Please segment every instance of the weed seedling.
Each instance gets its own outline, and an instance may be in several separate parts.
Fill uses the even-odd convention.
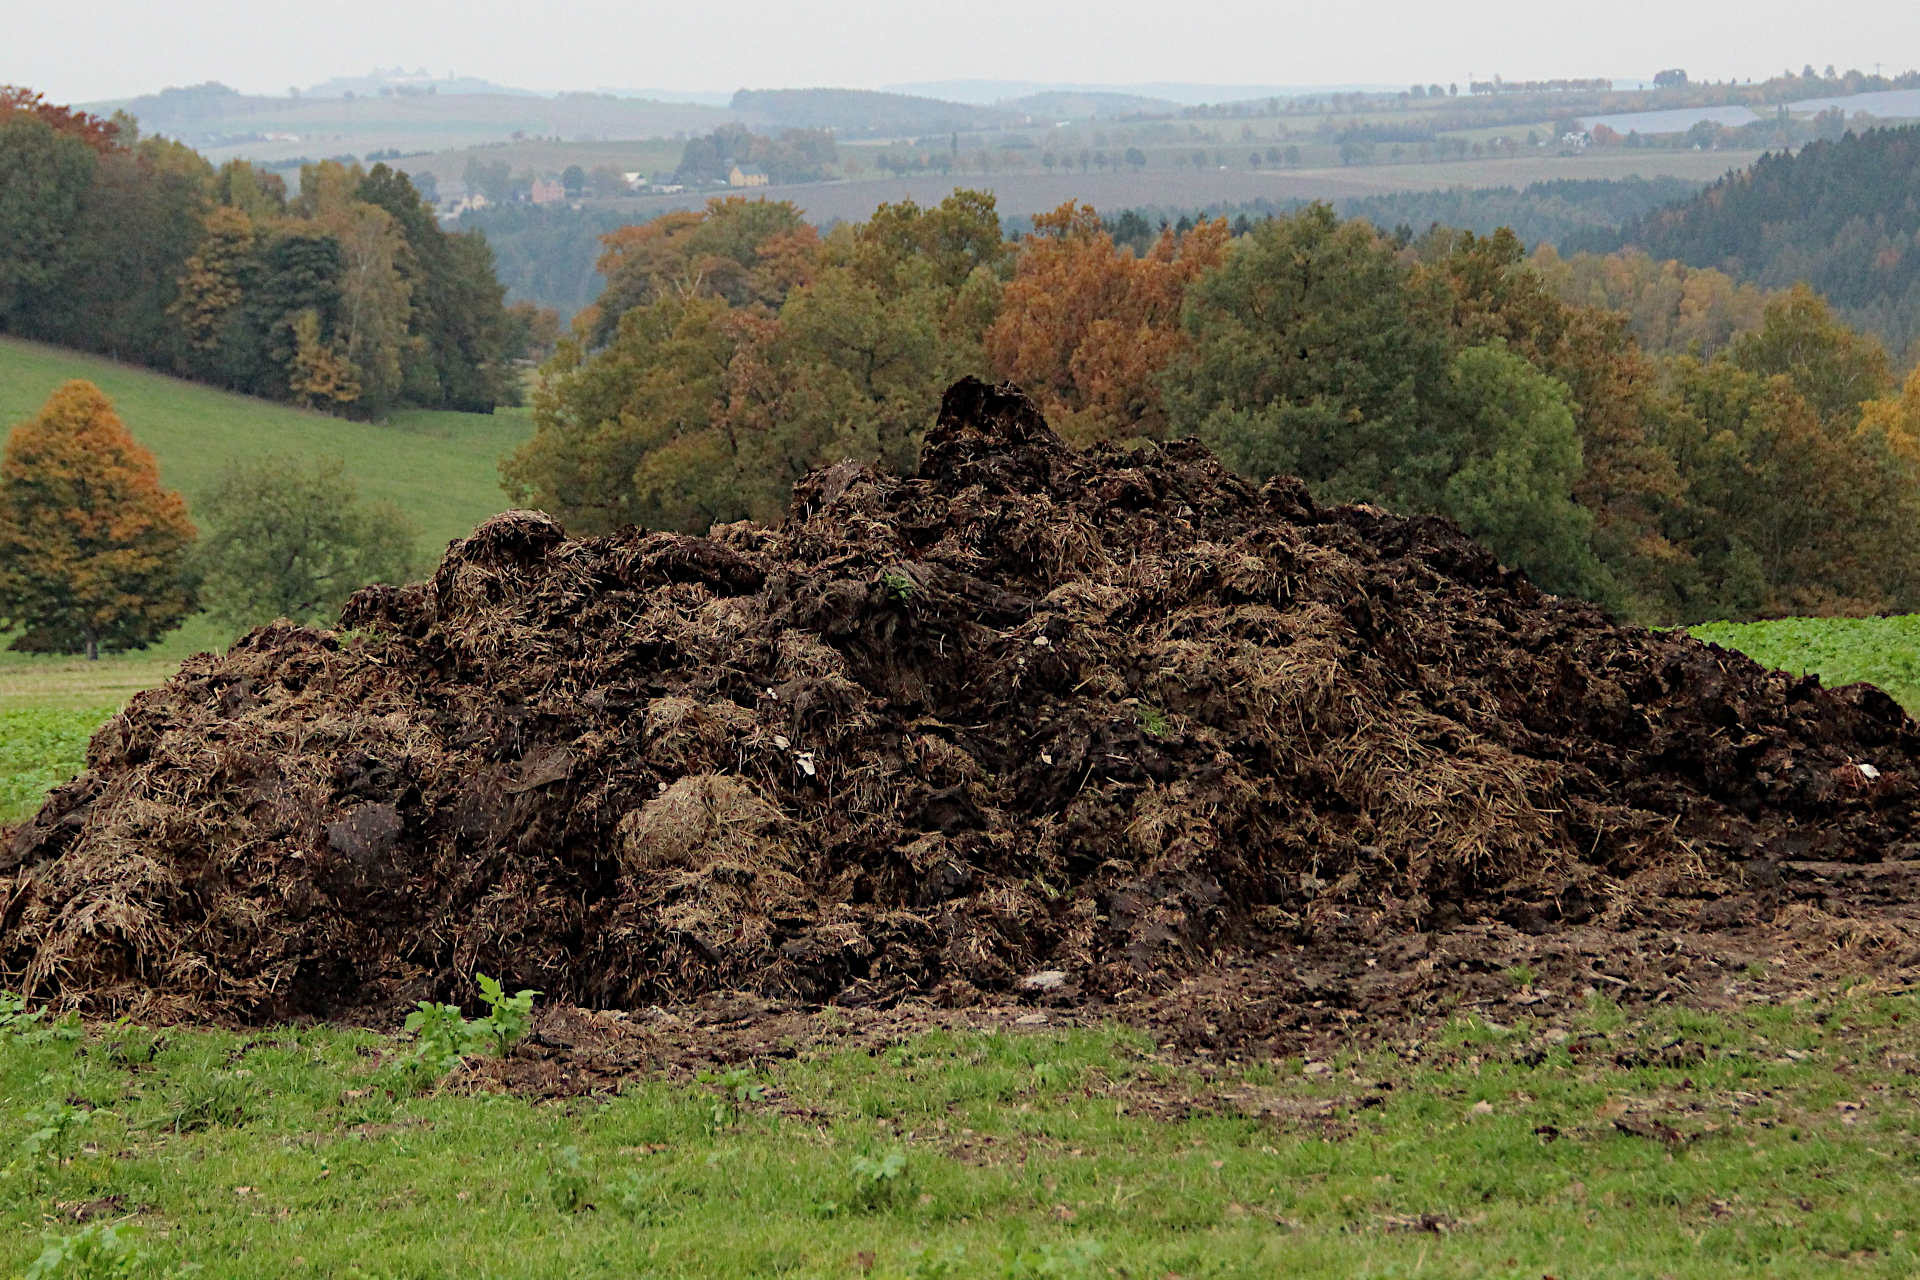
[[[404,1029],[416,1036],[413,1057],[438,1074],[443,1075],[455,1069],[473,1046],[474,1036],[458,1005],[422,1000],[404,1022]]]
[[[1510,967],[1504,971],[1506,977],[1518,987],[1525,988],[1531,986],[1535,979],[1535,971],[1528,965],[1522,963]]]
[[[915,595],[916,587],[913,579],[903,571],[893,570],[882,574],[880,580],[882,587],[893,600],[902,604],[909,603]]]
[[[25,998],[8,990],[0,989],[0,1036],[12,1036],[21,1034],[31,1029],[44,1018],[45,1009],[29,1011]]]
[[[574,1214],[593,1207],[589,1200],[589,1180],[577,1147],[569,1145],[560,1150],[549,1163],[547,1178],[549,1194],[556,1209],[563,1213]]]
[[[10,1040],[25,1044],[37,1044],[52,1041],[75,1043],[83,1037],[84,1031],[77,1014],[69,1014],[51,1023],[46,1022],[46,1009],[28,1010],[25,998],[0,988],[0,1044]]]
[[[530,1031],[533,1000],[542,993],[532,989],[523,989],[508,997],[499,981],[484,974],[476,974],[476,980],[490,1013],[475,1024],[492,1043],[498,1056],[504,1058]]]
[[[755,1076],[751,1069],[744,1067],[733,1067],[722,1073],[702,1071],[696,1075],[696,1082],[711,1086],[718,1086],[718,1095],[713,1102],[708,1115],[709,1127],[714,1130],[727,1128],[738,1122],[746,1104],[763,1102],[766,1096],[766,1088]]]
[[[27,1116],[28,1123],[34,1126],[20,1142],[20,1153],[29,1159],[50,1158],[56,1165],[66,1163],[78,1150],[80,1133],[92,1122],[95,1112],[60,1101],[47,1103]]]
[[[1020,1252],[1002,1274],[1009,1277],[1056,1278],[1075,1277],[1098,1274],[1097,1265],[1105,1253],[1105,1249],[1096,1239],[1079,1239],[1060,1244],[1047,1244],[1036,1250]]]
[[[417,1037],[413,1058],[441,1076],[457,1068],[464,1057],[490,1049],[503,1059],[529,1033],[533,1000],[542,993],[528,988],[509,996],[497,979],[478,973],[475,979],[490,1010],[485,1017],[468,1022],[457,1004],[420,1001],[403,1026]]]
[[[26,1280],[103,1280],[132,1276],[141,1260],[140,1251],[120,1233],[121,1223],[91,1225],[73,1235],[48,1240],[39,1255],[24,1274]]]
[[[852,1200],[859,1207],[870,1210],[892,1203],[906,1184],[907,1163],[905,1153],[897,1149],[880,1156],[856,1156],[850,1164],[850,1174],[853,1185]]]

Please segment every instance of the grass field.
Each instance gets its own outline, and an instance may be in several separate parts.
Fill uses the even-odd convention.
[[[491,415],[406,411],[387,423],[357,423],[220,391],[123,364],[54,347],[0,337],[0,431],[34,414],[57,386],[74,377],[93,381],[107,394],[137,440],[157,455],[163,482],[184,492],[191,506],[231,460],[269,453],[341,457],[364,497],[391,499],[408,511],[420,528],[423,554],[436,557],[449,539],[464,535],[479,520],[508,505],[499,482],[498,459],[532,433],[526,410],[504,410]]]
[[[444,1082],[408,1063],[404,1038],[329,1028],[232,1032],[30,1023],[0,1033],[0,1273],[60,1252],[97,1255],[36,1273],[50,1276],[293,1275],[356,1277],[1542,1277],[1912,1276],[1920,1266],[1920,1104],[1914,1083],[1920,999],[1864,991],[1719,1015],[1669,1009],[1636,1019],[1598,998],[1566,1024],[1499,1027],[1462,1017],[1410,1054],[1384,1051],[1214,1067],[1162,1053],[1142,1034],[1121,1029],[941,1031],[886,1045],[742,1064],[706,1081],[646,1076],[601,1097],[539,1102],[489,1089],[487,1062],[476,1059]]]

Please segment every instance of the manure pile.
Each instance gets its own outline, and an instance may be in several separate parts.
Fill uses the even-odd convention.
[[[1244,483],[1193,442],[1129,452],[1068,450],[1018,391],[967,380],[950,389],[913,478],[842,463],[802,480],[783,527],[718,526],[707,538],[637,531],[572,541],[544,514],[507,512],[452,546],[431,584],[362,591],[333,632],[275,624],[138,697],[93,738],[86,771],[0,840],[0,984],[101,1014],[165,1018],[382,1017],[415,998],[463,993],[476,969],[595,1009],[677,1004],[732,991],[787,1004],[977,1003],[1041,991],[1054,1003],[1147,1002],[1209,983],[1215,1009],[1241,973],[1264,996],[1240,1008],[1363,1007],[1383,989],[1430,1001],[1501,962],[1492,940],[1755,938],[1795,930],[1909,964],[1920,729],[1877,689],[1829,690],[1686,637],[1615,625],[1593,607],[1544,595],[1445,520],[1315,504],[1297,480]],[[1477,964],[1454,961],[1447,939],[1476,939]],[[1587,942],[1578,964],[1604,971],[1606,947]]]

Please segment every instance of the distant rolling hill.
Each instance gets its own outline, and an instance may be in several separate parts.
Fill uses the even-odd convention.
[[[1181,110],[1180,105],[1170,100],[1125,93],[1097,91],[1050,91],[1012,98],[998,104],[1039,119],[1078,120],[1093,118],[1113,118],[1131,115],[1175,115]]]
[[[242,94],[222,84],[210,83],[109,103],[85,104],[90,110],[124,109],[139,120],[143,132],[164,134],[196,148],[216,163],[235,157],[267,162],[346,155],[364,157],[371,151],[417,152],[507,142],[516,133],[535,137],[588,138],[642,138],[703,133],[740,116],[728,109],[585,93],[539,96],[508,90],[485,94],[397,93],[391,96],[274,97]]]
[[[1023,124],[1023,114],[1006,108],[980,106],[927,97],[876,91],[827,88],[742,90],[733,94],[731,109],[743,117],[761,119],[778,126],[831,129],[844,136],[880,136],[937,134]]]
[[[526,410],[503,410],[491,416],[410,410],[386,424],[357,423],[225,392],[96,357],[9,338],[0,338],[0,433],[36,412],[53,390],[71,378],[89,379],[107,394],[137,440],[157,455],[163,484],[182,490],[192,507],[231,460],[273,453],[340,457],[364,497],[392,500],[419,525],[422,565],[432,563],[450,539],[466,535],[478,521],[510,505],[499,484],[497,460],[532,433]]]

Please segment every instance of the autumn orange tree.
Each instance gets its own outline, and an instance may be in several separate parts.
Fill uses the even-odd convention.
[[[161,488],[155,458],[135,441],[106,396],[90,382],[74,380],[57,389],[36,416],[12,429],[0,459],[0,631],[14,631],[13,650],[86,654],[92,660],[101,652],[144,647],[181,622],[193,603],[181,571],[195,532],[180,494]]]
[[[985,340],[996,373],[1021,383],[1040,403],[1050,422],[1074,443],[1164,435],[1166,420],[1160,396],[1160,375],[1188,342],[1180,323],[1182,305],[1191,282],[1221,263],[1229,240],[1225,220],[1203,221],[1181,235],[1165,230],[1143,257],[1118,247],[1093,208],[1072,201],[1034,219],[1034,232],[1021,243],[1015,275],[1003,291],[1000,311]]]

